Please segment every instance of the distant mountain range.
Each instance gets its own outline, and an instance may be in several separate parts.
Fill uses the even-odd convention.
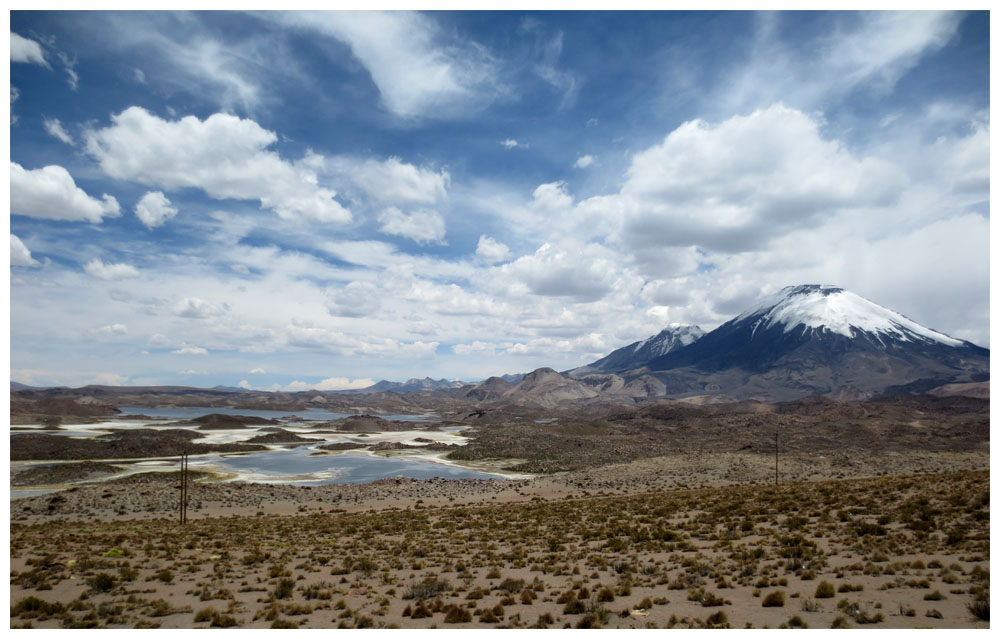
[[[927,328],[895,312],[841,288],[819,285],[788,287],[707,334],[698,327],[673,324],[650,338],[625,346],[592,363],[561,373],[542,368],[526,376],[520,383],[503,385],[494,377],[465,391],[463,396],[481,401],[501,401],[546,407],[564,401],[634,400],[649,397],[664,397],[698,403],[745,400],[786,401],[812,395],[825,395],[841,399],[863,399],[881,395],[920,393],[948,384],[976,386],[975,392],[982,393],[981,382],[989,379],[989,350]]]
[[[966,385],[988,395],[989,350],[922,326],[900,314],[843,289],[819,284],[787,287],[707,334],[697,326],[672,324],[658,334],[616,350],[593,363],[560,373],[547,367],[529,373],[490,378],[479,383],[415,378],[402,382],[382,381],[360,390],[311,392],[312,402],[342,394],[375,394],[442,393],[454,399],[548,407],[564,402],[632,401],[654,397],[680,399],[693,403],[710,403],[750,399],[769,402],[792,400],[811,395],[824,395],[838,399],[864,399],[882,395],[921,393],[947,385],[950,393]],[[197,393],[197,389],[156,387],[177,394]],[[85,387],[92,393],[113,392],[112,387]],[[11,381],[11,390],[39,390]],[[243,389],[216,387],[216,394]]]
[[[426,391],[433,391],[445,389],[458,388],[464,385],[463,382],[455,381],[444,379],[435,380],[428,377],[421,379],[413,378],[403,382],[394,382],[383,380],[369,387],[362,389],[358,389],[361,393],[380,392],[387,392],[404,393]]]

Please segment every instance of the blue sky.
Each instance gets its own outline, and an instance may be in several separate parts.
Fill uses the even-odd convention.
[[[713,328],[782,286],[805,283],[837,284],[953,336],[989,346],[989,20],[987,12],[432,12],[428,13],[52,12],[11,12],[11,378],[31,385],[172,384],[297,390],[361,387],[375,380],[430,376],[470,380],[546,366],[569,369],[678,322]]]

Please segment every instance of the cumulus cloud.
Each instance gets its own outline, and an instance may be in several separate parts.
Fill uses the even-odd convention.
[[[193,297],[188,297],[180,301],[173,309],[173,313],[180,317],[199,319],[205,319],[211,317],[222,315],[228,311],[228,306],[224,304],[220,306],[199,298]]]
[[[533,255],[526,255],[500,267],[499,272],[508,275],[521,282],[535,295],[574,298],[579,301],[596,301],[611,291],[616,282],[620,268],[615,255],[604,247],[592,244],[562,248],[545,242]]]
[[[319,222],[344,223],[351,221],[351,213],[333,198],[337,192],[320,186],[310,156],[293,165],[267,149],[277,141],[276,134],[261,127],[252,120],[218,112],[202,121],[191,115],[175,121],[161,119],[140,107],[131,107],[112,117],[112,124],[106,128],[88,131],[85,136],[87,152],[97,160],[105,173],[116,179],[129,180],[166,189],[198,188],[214,199],[259,199],[262,208],[271,209],[284,219],[302,218]]]
[[[316,13],[297,11],[273,16],[290,25],[315,31],[349,44],[353,54],[369,72],[380,93],[383,103],[392,113],[405,118],[419,117],[442,118],[460,116],[486,106],[507,90],[498,79],[498,65],[485,48],[474,42],[461,40],[439,28],[431,18],[422,14],[400,11],[383,12],[333,11]]]
[[[905,174],[888,162],[874,157],[856,158],[838,143],[821,137],[818,123],[804,113],[779,104],[746,116],[735,116],[715,126],[699,120],[684,123],[666,137],[663,143],[635,155],[620,193],[626,206],[624,237],[632,247],[697,245],[724,251],[740,251],[766,245],[769,240],[792,229],[809,225],[842,209],[886,205],[898,198],[908,183]]]
[[[523,145],[519,143],[516,139],[508,138],[500,142],[500,145],[504,147],[506,151]]]
[[[506,260],[510,256],[510,251],[509,247],[489,236],[481,235],[478,242],[476,250],[476,255],[486,262],[492,264]]]
[[[547,214],[559,212],[567,209],[572,205],[573,201],[572,197],[567,193],[565,182],[557,182],[539,185],[534,191],[531,206],[536,211]]]
[[[595,159],[594,157],[588,154],[579,157],[574,164],[574,167],[582,169],[586,168],[590,166],[594,163]]]
[[[37,42],[19,35],[10,31],[10,62],[32,63],[41,65],[48,68],[51,68],[44,55],[41,45]]]
[[[135,214],[146,227],[151,229],[163,224],[168,220],[177,215],[178,210],[172,206],[170,201],[161,191],[153,191],[145,194],[137,204],[135,208]]]
[[[367,378],[350,379],[345,377],[332,377],[316,382],[304,382],[296,380],[284,386],[275,385],[274,390],[279,390],[287,392],[297,392],[311,390],[325,391],[348,390],[355,390],[367,388],[375,384],[374,380]]]
[[[11,266],[35,266],[40,265],[38,261],[32,258],[30,251],[16,235],[10,233],[10,262]]]
[[[259,367],[249,370],[248,373],[251,374],[264,374],[266,373],[264,369],[260,367]]]
[[[90,275],[96,278],[107,281],[114,281],[135,278],[139,277],[140,273],[137,268],[131,265],[123,263],[112,263],[106,264],[99,258],[95,258],[84,264],[84,270]]]
[[[90,383],[92,384],[112,386],[122,386],[127,384],[130,378],[130,377],[116,373],[99,373],[94,375]]]
[[[11,162],[10,185],[10,199],[11,213],[35,218],[59,220],[101,222],[104,217],[117,217],[120,213],[120,206],[113,196],[103,194],[101,200],[92,197],[78,187],[69,172],[61,166],[53,165],[33,170],[27,170],[15,162]]]
[[[331,315],[345,317],[363,317],[371,315],[379,309],[381,295],[373,283],[361,281],[354,281],[341,288],[328,290],[327,294],[326,307]]]
[[[379,213],[377,218],[380,225],[380,231],[390,235],[405,237],[421,244],[436,243],[442,243],[446,233],[444,218],[435,211],[421,209],[408,214],[395,207],[388,207]]]
[[[194,346],[187,346],[171,351],[171,354],[178,355],[191,355],[202,356],[208,354],[208,350],[202,347]]]
[[[51,119],[47,118],[43,118],[43,123],[45,128],[48,133],[57,139],[71,146],[75,145],[75,141],[63,127],[59,119],[55,118]]]
[[[394,204],[432,204],[445,200],[450,180],[449,172],[443,170],[438,172],[408,164],[395,157],[391,157],[383,162],[370,160],[356,165],[348,169],[353,180],[374,200]]]

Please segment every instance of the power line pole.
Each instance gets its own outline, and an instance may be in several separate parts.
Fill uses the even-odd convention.
[[[778,439],[778,433],[776,430],[775,435],[775,485],[779,484],[778,463],[778,456],[779,452]]]
[[[187,523],[187,485],[188,463],[188,453],[182,453],[180,463],[180,479],[181,483],[180,490],[180,523],[183,525]]]

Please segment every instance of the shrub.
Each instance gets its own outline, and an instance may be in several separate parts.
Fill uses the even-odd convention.
[[[831,629],[843,629],[850,628],[850,625],[846,617],[842,615],[838,615],[834,620],[831,625]]]
[[[194,621],[195,623],[199,623],[209,621],[213,618],[214,615],[218,614],[213,607],[207,607],[200,610],[195,614]]]
[[[938,601],[947,598],[938,591],[939,590],[935,590],[930,593],[925,594],[923,598],[926,601]]]
[[[818,599],[825,598],[831,598],[835,596],[835,590],[833,585],[826,581],[821,581],[817,586],[814,597]]]
[[[601,628],[607,621],[608,615],[607,611],[602,608],[596,611],[587,613],[577,624],[575,628],[582,629],[592,629]]]
[[[788,628],[808,628],[808,624],[802,620],[800,616],[794,615],[787,623]]]
[[[284,578],[279,581],[274,590],[274,597],[277,599],[286,599],[292,595],[296,583],[291,578]]]
[[[498,587],[499,589],[504,590],[512,594],[520,593],[524,587],[525,583],[523,579],[506,578]]]
[[[574,597],[567,601],[563,609],[563,614],[581,614],[586,611],[583,602]]]
[[[409,586],[407,590],[403,595],[403,599],[429,599],[451,589],[450,583],[446,580],[440,580],[435,577],[428,577],[422,582]]]
[[[54,615],[63,613],[66,610],[64,605],[60,603],[51,603],[33,596],[22,599],[11,608],[11,616],[18,616],[33,617],[41,615]]]
[[[766,595],[762,602],[762,607],[783,607],[785,603],[785,599],[784,592],[780,590],[776,590]]]
[[[86,582],[92,589],[98,592],[107,592],[113,589],[117,580],[113,575],[106,573],[99,573]]]
[[[723,598],[711,592],[706,592],[701,599],[701,605],[704,607],[714,607],[723,605],[727,602]],[[783,598],[782,600],[782,606],[783,604]]]
[[[163,582],[168,584],[172,582],[174,578],[173,573],[168,569],[164,568],[155,574],[154,577],[159,580]]]
[[[706,617],[706,626],[709,628],[729,628],[730,624],[727,616],[724,611],[718,611]]]
[[[450,624],[471,622],[472,618],[472,614],[468,610],[452,604],[447,610],[444,620],[444,622]]]
[[[967,605],[967,608],[973,616],[980,620],[989,622],[990,616],[990,603],[988,593],[983,593]]]
[[[231,628],[239,623],[232,616],[220,613],[212,616],[212,622],[210,625],[214,628]]]

